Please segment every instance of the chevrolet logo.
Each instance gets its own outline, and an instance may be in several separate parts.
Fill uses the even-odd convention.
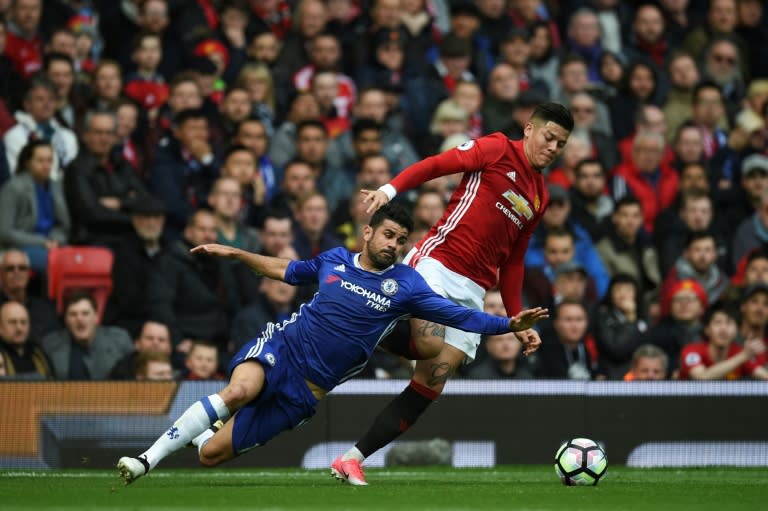
[[[512,208],[515,212],[529,220],[533,219],[533,212],[528,202],[525,198],[511,190],[508,190],[502,195],[512,204]]]

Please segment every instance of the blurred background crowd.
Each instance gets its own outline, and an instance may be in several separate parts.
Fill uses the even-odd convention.
[[[358,250],[367,218],[358,190],[381,186],[412,163],[497,130],[518,139],[535,105],[545,101],[558,101],[572,110],[576,126],[559,161],[545,172],[552,201],[526,253],[525,304],[550,307],[552,319],[540,326],[544,345],[535,356],[523,357],[514,334],[484,338],[476,360],[462,369],[465,378],[658,379],[766,379],[766,327],[768,315],[768,22],[761,0],[0,0],[0,377],[69,380],[142,379],[222,379],[228,357],[270,321],[286,320],[315,291],[257,277],[242,266],[188,253],[192,245],[217,242],[272,256],[306,259],[336,245]],[[54,302],[49,295],[52,254],[67,246],[106,248],[113,258],[110,298],[78,288]],[[461,176],[448,176],[396,198],[412,209],[416,224],[411,243],[418,241],[440,217]],[[410,377],[410,363],[378,351],[361,378]],[[486,296],[486,311],[506,316],[498,291]]]

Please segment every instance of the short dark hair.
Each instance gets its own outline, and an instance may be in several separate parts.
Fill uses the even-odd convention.
[[[748,253],[747,258],[746,264],[747,266],[753,261],[757,259],[768,259],[768,247],[762,246],[752,250]]]
[[[171,91],[181,84],[186,83],[193,83],[200,91],[200,87],[197,78],[193,72],[186,70],[184,70],[174,75],[169,83],[169,88]]]
[[[187,218],[185,226],[187,228],[195,227],[198,217],[202,215],[206,215],[213,216],[212,210],[205,208],[200,208],[191,213]]]
[[[383,158],[387,163],[391,173],[391,164],[385,155],[380,152],[376,153],[368,154],[360,158],[360,163],[357,172],[359,173],[363,167],[365,163],[370,159],[378,158],[379,159]]]
[[[639,206],[642,212],[642,204],[638,199],[633,196],[629,195],[625,195],[625,196],[618,200],[615,204],[614,208],[614,212],[618,211],[621,208],[627,206],[635,206],[633,205]]]
[[[546,122],[552,121],[562,127],[568,132],[572,131],[574,124],[574,120],[570,111],[561,104],[552,102],[546,102],[538,105],[531,116],[531,120],[537,119]]]
[[[713,81],[709,80],[703,80],[696,84],[693,90],[692,99],[693,104],[697,104],[699,101],[699,95],[702,90],[709,89],[716,90],[722,100],[723,95],[722,91],[719,85]]]
[[[283,220],[287,219],[291,221],[294,220],[291,211],[286,207],[276,206],[278,207],[272,207],[266,210],[263,215],[259,228],[263,229],[265,224],[268,219]]]
[[[684,208],[688,203],[689,201],[706,199],[710,201],[710,204],[713,204],[712,198],[707,191],[697,188],[693,188],[683,191],[680,195],[680,209]]]
[[[740,315],[738,310],[725,302],[720,300],[714,303],[709,307],[707,309],[702,318],[702,325],[706,326],[711,322],[716,313],[720,312],[725,314],[728,316],[738,324],[740,321]]]
[[[37,148],[45,146],[45,147],[49,147],[53,150],[51,142],[43,139],[30,139],[21,150],[18,156],[16,169],[16,173],[20,174],[28,171],[27,165],[34,155]]]
[[[288,168],[298,165],[309,167],[311,169],[312,167],[310,163],[303,159],[298,157],[292,158],[284,164],[282,173],[284,177]]]
[[[598,165],[600,168],[603,175],[607,174],[606,173],[603,163],[599,159],[589,157],[581,160],[576,164],[574,171],[575,175],[579,176],[578,175],[583,167],[587,165]]]
[[[701,169],[706,179],[708,179],[706,166],[705,166],[704,162],[700,161],[692,161],[683,164],[679,170],[680,177],[682,177],[690,168],[694,168]],[[705,192],[708,190],[702,190]]]
[[[628,283],[633,285],[638,292],[639,288],[638,283],[634,277],[629,274],[625,273],[616,273],[611,279],[609,285],[609,289],[615,285],[618,284]]]
[[[563,306],[568,305],[576,305],[580,307],[584,312],[588,320],[589,320],[587,307],[583,301],[578,299],[570,298],[564,298],[560,303],[556,305],[554,313],[554,320],[558,317]]]
[[[319,120],[313,119],[309,119],[300,122],[296,127],[295,137],[298,141],[299,133],[308,127],[312,127],[316,128],[320,130],[328,137],[328,130],[326,126]]]
[[[161,44],[161,50],[162,48],[162,39],[160,35],[156,33],[147,31],[142,31],[135,36],[132,41],[132,51],[135,51],[139,49],[143,43],[144,40],[150,38],[156,38]]]
[[[402,205],[395,203],[387,203],[376,211],[372,216],[369,222],[370,227],[376,228],[386,220],[390,220],[405,228],[410,233],[413,229],[413,219],[406,209]]]
[[[567,66],[574,63],[579,63],[587,67],[587,63],[584,57],[579,54],[571,52],[572,53],[568,53],[561,58],[558,67],[558,76],[561,74],[563,69]]]
[[[253,153],[248,147],[244,145],[239,143],[235,143],[227,147],[224,153],[223,157],[223,161],[227,162],[226,161],[229,157],[235,153],[245,151],[252,155],[255,161],[257,161],[256,157]]]
[[[62,309],[65,315],[71,306],[83,300],[88,301],[95,311],[98,311],[98,304],[92,292],[86,289],[75,289],[70,292],[66,293],[64,297]]]
[[[204,111],[200,108],[188,108],[177,113],[174,119],[174,123],[176,126],[180,126],[184,123],[190,120],[205,119],[207,122],[208,118]]]
[[[62,61],[67,63],[70,67],[73,72],[75,68],[73,60],[69,55],[59,52],[50,52],[45,55],[43,63],[43,69],[48,70],[52,62],[57,61]]]
[[[249,95],[250,95],[248,89],[244,86],[236,83],[229,86],[228,86],[224,92],[224,97],[226,97],[233,93],[238,91],[243,92]]]
[[[705,239],[711,239],[716,244],[716,238],[714,232],[705,228],[704,230],[700,230],[692,231],[688,234],[686,241],[685,247],[687,248],[691,246],[694,242]]]
[[[364,118],[360,118],[355,121],[352,125],[352,137],[355,141],[364,131],[372,131],[374,130],[381,133],[382,129],[382,125],[372,119]]]
[[[619,273],[614,274],[609,283],[608,289],[603,300],[603,304],[612,305],[612,300],[611,293],[614,287],[621,284],[629,284],[633,287],[635,294],[635,302],[636,306],[640,305],[642,293],[637,280],[631,274],[619,272]]]
[[[567,237],[571,239],[575,243],[576,239],[574,233],[570,230],[564,227],[552,227],[554,228],[547,229],[544,236],[543,244],[546,245],[546,243],[549,238],[562,237]]]
[[[687,129],[694,129],[699,130],[699,127],[691,120],[687,120],[679,125],[674,134],[673,139],[673,144],[677,144],[683,131]]]
[[[57,93],[57,90],[53,82],[45,75],[39,72],[29,79],[23,99],[24,101],[28,101],[35,89],[42,88],[46,89],[55,97]]]
[[[264,129],[266,133],[267,128],[263,119],[255,115],[249,115],[249,116],[238,122],[235,131],[238,135],[242,126],[248,123],[259,123]]]

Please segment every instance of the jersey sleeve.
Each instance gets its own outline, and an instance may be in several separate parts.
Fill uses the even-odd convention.
[[[758,367],[765,366],[768,361],[768,357],[765,352],[755,356],[743,364],[744,373],[751,376]]]
[[[680,355],[680,379],[688,379],[692,368],[705,365],[704,361],[700,353],[698,352],[696,344],[692,344],[683,348]]]
[[[309,260],[291,261],[289,262],[285,272],[284,281],[289,284],[294,285],[310,284],[318,281],[319,264],[318,257]]]
[[[410,297],[409,310],[412,316],[449,326],[466,331],[494,335],[509,332],[509,319],[488,314],[484,312],[458,305],[434,292],[423,279],[414,271],[416,276],[413,280],[413,291]]]
[[[318,282],[321,265],[325,262],[331,261],[338,257],[340,249],[336,248],[319,254],[314,258],[307,260],[291,260],[286,268],[284,280],[287,284],[296,285],[310,284]]]
[[[457,173],[472,172],[486,168],[488,164],[501,158],[505,152],[506,137],[500,134],[496,134],[469,141],[455,148],[440,154],[426,158],[408,167],[395,177],[390,184],[399,192],[413,189],[430,180],[438,177]]]

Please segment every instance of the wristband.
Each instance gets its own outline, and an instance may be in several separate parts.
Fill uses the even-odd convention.
[[[397,190],[390,184],[388,183],[378,188],[378,190],[383,192],[387,196],[390,201],[397,195]]]

